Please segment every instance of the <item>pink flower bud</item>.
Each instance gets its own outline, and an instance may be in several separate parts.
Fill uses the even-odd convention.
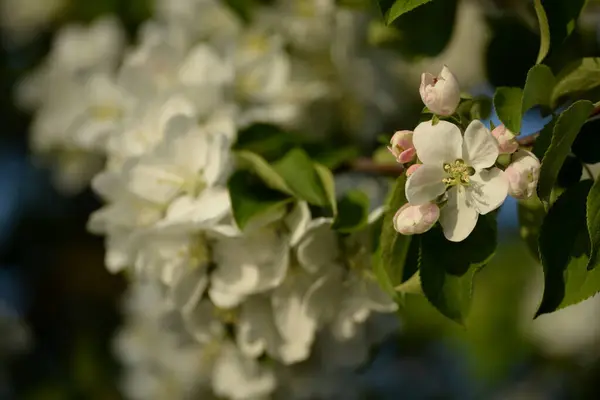
[[[496,139],[499,145],[499,150],[500,154],[511,154],[518,150],[519,145],[514,134],[509,130],[502,124],[494,129],[492,132],[492,134]]]
[[[418,168],[422,166],[422,164],[412,164],[406,171],[406,175],[407,177],[413,174]]]
[[[399,209],[395,215],[393,221],[395,230],[404,235],[409,235],[425,233],[432,228],[439,218],[440,210],[436,204],[430,203],[429,204],[417,205],[406,204]]]
[[[446,116],[453,115],[460,101],[460,87],[455,77],[445,65],[439,76],[435,77],[429,73],[424,73],[421,78],[420,93],[422,100],[429,110],[438,115]]]
[[[508,194],[518,199],[526,199],[530,197],[535,193],[538,181],[540,168],[540,162],[536,156],[532,153],[524,150],[518,150],[514,155],[511,163],[505,171],[509,184]]]
[[[413,160],[416,154],[412,139],[413,135],[413,131],[404,130],[402,131],[397,131],[391,139],[388,149],[393,154],[396,159],[398,163],[404,164]]]

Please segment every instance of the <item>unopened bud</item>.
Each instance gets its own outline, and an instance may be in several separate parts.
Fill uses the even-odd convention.
[[[445,65],[439,76],[435,77],[429,73],[423,73],[421,77],[420,94],[423,101],[429,110],[438,115],[447,116],[454,114],[460,101],[460,87],[455,77]]]
[[[540,162],[536,156],[532,153],[524,150],[519,150],[514,154],[512,162],[505,171],[509,184],[508,194],[518,199],[526,199],[530,197],[535,193],[538,181],[540,169]]]
[[[439,218],[440,210],[436,204],[432,203],[420,205],[413,205],[407,204],[400,208],[395,215],[393,221],[395,230],[404,235],[409,235],[425,233],[432,228]]]
[[[414,147],[412,139],[413,137],[413,131],[404,130],[402,131],[397,131],[391,139],[388,149],[394,156],[396,158],[397,162],[403,164],[412,161],[416,155],[416,151]]]
[[[492,134],[498,142],[498,146],[500,154],[511,154],[518,150],[519,145],[514,134],[509,130],[502,124],[494,129],[492,132]]]

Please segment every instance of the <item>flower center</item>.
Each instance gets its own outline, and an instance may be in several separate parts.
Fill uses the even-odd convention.
[[[458,159],[451,163],[445,163],[443,166],[444,171],[449,175],[441,181],[448,186],[460,185],[465,186],[470,185],[470,176],[474,175],[476,169],[466,164],[463,159]]]

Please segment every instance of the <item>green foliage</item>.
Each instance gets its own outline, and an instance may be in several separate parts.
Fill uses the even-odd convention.
[[[240,151],[236,153],[239,167],[249,169],[259,176],[266,185],[268,187],[286,194],[292,195],[293,191],[288,186],[286,182],[280,174],[268,163],[264,159],[258,155],[247,151]]]
[[[242,130],[238,134],[237,140],[233,148],[235,150],[246,150],[259,155],[265,159],[270,161],[278,158],[283,154],[299,144],[297,140],[298,135],[289,133],[274,125],[261,123],[256,123]]]
[[[549,208],[551,192],[556,182],[560,169],[571,150],[571,146],[584,123],[588,118],[593,108],[593,104],[585,100],[581,100],[573,104],[559,116],[554,127],[551,142],[543,158],[540,172],[540,176],[537,190],[538,196],[542,201],[546,208]]]
[[[525,242],[532,256],[538,261],[540,261],[538,247],[538,243],[541,226],[546,215],[546,213],[542,203],[537,197],[533,196],[532,198],[518,201],[518,219],[520,227],[519,233],[521,237]]]
[[[589,239],[586,227],[586,199],[592,186],[592,180],[585,180],[566,190],[551,207],[542,225],[539,238],[539,250],[544,270],[545,282],[544,294],[537,315],[548,313],[585,300],[600,291],[600,270],[587,271],[589,248]]]
[[[492,257],[496,248],[496,234],[495,219],[492,215],[480,216],[474,231],[464,241],[456,243],[448,241],[444,236],[441,227],[437,226],[421,236],[421,260],[419,265],[421,283],[423,291],[428,300],[444,315],[459,323],[464,323],[470,307],[473,291],[473,281],[476,274]]]
[[[406,175],[401,175],[396,181],[392,190],[382,222],[381,234],[375,254],[374,259],[374,272],[381,286],[385,290],[391,295],[397,298],[397,294],[395,288],[403,282],[404,272],[405,265],[411,242],[411,236],[402,235],[395,231],[393,223],[393,218],[397,210],[407,203],[405,193]]]
[[[337,214],[337,208],[335,188],[335,183],[334,178],[332,172],[328,168],[321,164],[315,162],[314,167],[326,196],[328,202],[328,206],[334,216]]]
[[[431,1],[432,0],[378,0],[379,6],[382,13],[386,22],[386,23],[390,24],[399,17],[404,14],[410,11]]]
[[[516,134],[520,133],[522,115],[521,106],[523,95],[523,91],[519,88],[500,87],[496,91],[494,97],[494,105],[496,109],[498,117],[503,124],[512,132]]]
[[[457,0],[437,0],[417,8],[410,12],[400,16],[393,21],[390,26],[394,28],[395,32],[385,43],[386,47],[397,50],[407,59],[416,61],[425,57],[434,57],[441,53],[449,43],[454,29],[457,6]],[[430,28],[435,25],[435,29]]]
[[[523,116],[527,111],[535,106],[541,106],[545,108],[549,108],[551,103],[551,96],[555,83],[555,78],[550,68],[544,65],[536,65],[529,70],[526,79],[524,89],[516,88],[501,87],[497,89],[494,98],[494,104],[496,108],[499,119],[509,130],[516,134],[520,133],[522,120]]]
[[[318,206],[331,206],[331,201],[320,175],[317,171],[315,165],[309,156],[302,149],[294,149],[290,151],[279,160],[273,164],[273,168],[283,179],[296,197],[306,201],[310,204]]]
[[[262,183],[257,176],[248,171],[241,170],[235,172],[229,180],[228,187],[231,199],[233,214],[235,220],[239,228],[243,230],[252,220],[285,206],[292,201],[292,198],[280,192],[273,190]]]
[[[555,118],[548,122],[540,132],[534,144],[532,151],[536,157],[540,160],[542,160],[547,150],[551,143],[555,125],[557,119]]]
[[[552,105],[557,106],[562,97],[575,97],[596,88],[600,86],[600,58],[583,58],[570,64],[557,75],[557,82],[552,94]]]
[[[551,48],[555,48],[563,44],[568,37],[575,31],[577,21],[588,0],[543,0],[542,3],[547,16],[550,33]]]
[[[587,269],[590,270],[596,267],[600,262],[600,179],[598,179],[592,187],[587,198],[587,226],[591,243],[591,251]]]
[[[550,29],[547,15],[541,0],[534,0],[534,6],[535,10],[538,20],[540,32],[540,47],[539,52],[537,58],[537,64],[541,63],[547,55],[550,49]]]
[[[338,213],[335,219],[332,228],[342,233],[349,233],[360,230],[368,224],[369,208],[369,199],[366,194],[358,190],[352,190],[345,194],[338,203],[337,207]]]

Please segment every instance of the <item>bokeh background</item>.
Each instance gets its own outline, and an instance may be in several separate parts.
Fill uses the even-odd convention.
[[[122,320],[120,301],[127,284],[125,278],[109,274],[104,267],[103,239],[87,233],[85,227],[89,214],[100,206],[100,201],[88,188],[73,196],[59,192],[52,183],[51,173],[32,156],[28,139],[31,116],[16,107],[14,86],[46,57],[57,29],[69,22],[87,23],[102,15],[116,15],[122,21],[131,41],[141,23],[151,16],[154,0],[0,0],[2,39],[0,63],[0,399],[121,399],[118,381],[121,367],[112,350],[112,339]],[[600,298],[593,298],[572,307],[532,320],[543,289],[542,270],[519,233],[517,203],[507,200],[500,213],[500,245],[495,258],[477,278],[475,297],[466,329],[442,317],[419,295],[407,295],[407,306],[398,312],[402,332],[379,348],[362,375],[372,383],[374,399],[553,399],[598,398],[600,390],[595,381],[600,377]],[[530,2],[523,0],[462,0],[454,18],[443,12],[405,23],[402,41],[373,33],[373,44],[397,51],[403,63],[398,66],[403,77],[402,104],[385,134],[414,126],[421,106],[417,91],[420,71],[436,72],[444,63],[450,66],[465,89],[474,94],[492,94],[495,86],[521,85],[537,54],[538,39],[528,17]],[[600,56],[600,2],[590,0],[576,31],[564,46],[551,54],[548,64],[558,69],[569,60],[584,56]],[[544,120],[534,112],[527,119],[523,133],[534,133],[543,126]],[[359,174],[341,178],[338,185],[359,185],[367,177]],[[366,154],[377,146],[376,137],[360,138]],[[242,0],[228,2],[234,7],[246,6]]]

